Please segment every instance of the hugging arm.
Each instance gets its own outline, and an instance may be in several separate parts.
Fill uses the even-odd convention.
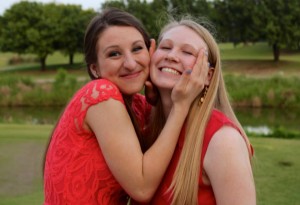
[[[97,104],[88,109],[85,121],[88,127],[95,133],[101,149],[107,163],[113,175],[129,195],[137,201],[144,202],[149,201],[155,192],[166,170],[171,159],[182,127],[192,102],[200,92],[204,86],[203,78],[199,78],[202,69],[207,70],[208,68],[196,63],[192,73],[183,73],[179,81],[174,88],[172,94],[172,98],[174,103],[165,125],[162,131],[153,145],[143,154],[141,150],[139,142],[128,114],[123,104],[117,100],[111,99]],[[205,58],[203,52],[198,55],[197,63]]]

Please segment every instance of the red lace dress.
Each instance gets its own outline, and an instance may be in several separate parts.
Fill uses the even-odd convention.
[[[83,124],[85,116],[89,107],[100,102],[113,98],[123,103],[123,98],[116,86],[107,80],[102,79],[91,81],[76,93],[66,108],[57,125],[53,133],[46,157],[44,176],[44,180],[45,200],[44,205],[96,205],[107,204],[111,205],[116,204],[118,205],[127,204],[128,198],[126,193],[115,179],[109,169],[106,163],[94,133],[88,131],[83,128]],[[133,109],[136,113],[141,126],[144,126],[145,115],[149,110],[149,105],[147,105],[144,97],[140,95],[135,95],[133,99]]]

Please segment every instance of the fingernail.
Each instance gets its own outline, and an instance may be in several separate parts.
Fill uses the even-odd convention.
[[[206,50],[205,49],[204,53],[207,57],[208,55],[208,51]]]
[[[190,69],[189,69],[184,72],[187,74],[191,74],[192,70]]]

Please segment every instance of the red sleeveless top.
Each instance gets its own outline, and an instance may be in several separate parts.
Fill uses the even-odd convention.
[[[53,133],[46,157],[44,176],[44,184],[45,198],[44,205],[103,205],[126,205],[128,200],[127,194],[113,176],[106,163],[94,133],[88,131],[83,128],[84,121],[88,108],[93,105],[112,98],[124,103],[122,96],[117,87],[108,80],[101,79],[99,80],[94,80],[88,83],[75,94],[66,108],[57,125]],[[136,113],[141,126],[144,127],[145,113],[149,111],[150,106],[146,102],[144,96],[138,94],[133,97],[133,109]],[[99,94],[97,98],[95,98],[95,93]]]
[[[222,126],[227,125],[231,126],[238,130],[239,130],[224,114],[217,110],[213,110],[211,117],[206,128],[201,156],[201,164],[199,181],[198,200],[198,204],[205,205],[216,205],[216,203],[212,187],[203,183],[202,177],[203,163],[204,159],[209,143],[216,131],[218,131]],[[185,136],[185,129],[183,128],[179,137],[178,143],[169,166],[161,183],[158,189],[149,204],[158,205],[166,205],[171,204],[172,199],[171,197],[171,193],[167,191],[170,185],[177,165],[179,160],[183,145]]]

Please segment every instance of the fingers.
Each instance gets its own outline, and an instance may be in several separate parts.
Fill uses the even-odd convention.
[[[203,77],[207,75],[208,72],[209,65],[208,64],[208,54],[206,49],[201,49],[198,55],[195,63],[193,69],[193,71],[197,77],[198,76]],[[202,75],[205,74],[206,74],[206,75]]]
[[[206,49],[201,49],[198,55],[195,63],[192,70],[190,69],[186,69],[182,74],[180,78],[176,84],[173,90],[172,94],[177,97],[181,97],[182,102],[185,101],[184,103],[189,103],[193,101],[201,92],[205,86],[206,82],[207,84],[209,66],[208,63],[208,57]]]
[[[204,86],[204,83],[207,77],[208,73],[208,68],[209,66],[207,61],[208,59],[207,53],[206,49],[202,49],[200,50],[195,63],[192,70],[188,69],[183,73],[177,84],[178,84],[178,88],[180,86],[184,86],[185,89],[188,84],[190,83],[193,88],[195,85],[200,85],[201,91]],[[194,87],[197,88],[197,87],[198,86]]]
[[[157,88],[155,87],[151,81],[146,81],[145,84],[145,95],[147,102],[153,106],[155,106],[157,103],[159,95],[158,92]]]
[[[186,72],[183,72],[177,84],[179,85],[177,86],[182,86],[183,88],[187,88],[186,87],[189,82],[191,73],[192,73],[192,70],[188,70],[190,69],[186,70],[184,71]]]
[[[155,39],[150,39],[151,44],[150,45],[149,51],[150,57],[152,56],[155,51],[156,47],[156,44]]]

